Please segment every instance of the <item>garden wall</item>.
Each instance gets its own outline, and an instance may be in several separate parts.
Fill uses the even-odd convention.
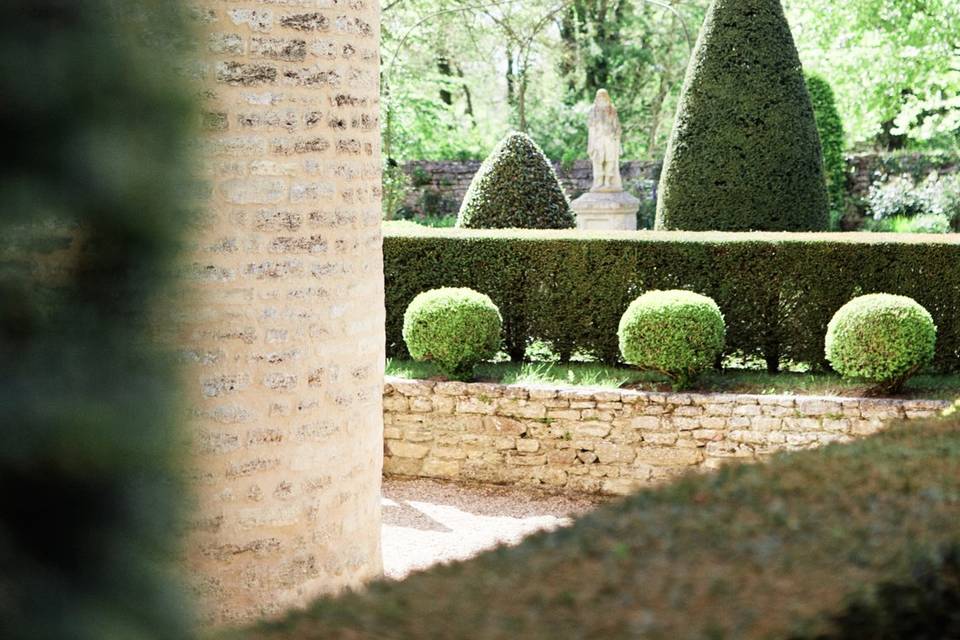
[[[456,213],[473,177],[480,165],[481,161],[410,161],[403,165],[405,172],[412,178],[413,188],[406,198],[405,206],[414,211],[428,211],[432,213]],[[909,175],[920,180],[931,172],[952,173],[960,171],[960,159],[953,155],[937,153],[881,154],[872,153],[847,156],[848,174],[847,192],[856,199],[864,197],[872,184],[887,175]],[[621,167],[625,188],[643,201],[655,200],[655,189],[659,176],[660,162],[648,160],[622,162]],[[555,169],[569,196],[572,200],[590,189],[592,183],[592,169],[589,161],[581,160],[568,167],[555,162]],[[858,208],[857,215],[863,215]]]
[[[457,212],[475,173],[481,165],[480,161],[412,161],[404,164],[404,170],[412,179],[412,188],[405,201],[405,206],[411,210],[453,214]],[[654,200],[654,191],[659,175],[659,163],[654,161],[630,161],[622,163],[621,171],[625,189],[644,200]],[[588,161],[578,161],[567,167],[554,163],[555,170],[569,197],[573,199],[589,190],[592,184],[592,164]]]
[[[759,460],[780,451],[808,448],[876,433],[891,419],[932,417],[950,405],[947,401],[714,394],[658,393],[618,390],[556,388],[476,383],[417,381],[388,378],[384,393],[385,445],[384,470],[386,474],[541,486],[557,490],[620,495],[693,469],[712,469],[731,460]]]

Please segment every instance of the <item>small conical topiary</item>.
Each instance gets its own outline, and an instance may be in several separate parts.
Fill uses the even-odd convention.
[[[779,0],[714,0],[708,11],[687,72],[661,176],[656,228],[687,230],[824,230],[828,220],[828,205],[819,138],[796,47]]]
[[[457,226],[468,228],[520,228],[553,229],[571,228],[575,226],[575,217],[553,167],[537,144],[526,134],[514,132],[502,140],[483,163],[473,179],[459,211]]]
[[[821,143],[830,209],[830,228],[834,230],[839,228],[839,222],[843,215],[846,207],[846,190],[847,168],[845,156],[845,137],[843,124],[835,103],[835,95],[828,81],[816,74],[807,74],[805,78],[807,88],[811,98],[816,123]]]

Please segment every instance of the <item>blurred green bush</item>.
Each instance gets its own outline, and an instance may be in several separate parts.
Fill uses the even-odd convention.
[[[195,116],[189,88],[170,71],[183,68],[180,52],[190,41],[176,0],[7,0],[0,4],[0,183],[0,415],[0,637],[10,640],[184,639],[191,635],[186,605],[170,573],[180,489],[176,481],[178,436],[175,376],[171,359],[155,345],[154,336],[165,327],[159,314],[188,212],[183,199],[191,166],[185,150]]]
[[[498,549],[469,561],[430,569],[399,582],[381,582],[362,592],[316,602],[304,612],[236,634],[237,639],[286,640],[418,640],[424,638],[558,640],[590,638],[642,638],[646,640],[759,639],[781,638],[794,640],[933,639],[960,637],[960,475],[955,471],[960,453],[960,420],[904,424],[867,440],[778,456],[768,463],[729,466],[714,474],[690,474],[668,486],[644,491],[603,507],[563,529],[533,536],[516,547]]]

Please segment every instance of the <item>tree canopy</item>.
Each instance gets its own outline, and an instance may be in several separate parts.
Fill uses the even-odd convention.
[[[394,159],[482,159],[511,128],[531,133],[551,159],[566,161],[586,157],[585,114],[597,88],[608,88],[617,105],[624,128],[624,158],[660,158],[664,154],[689,56],[709,0],[394,0],[385,2],[383,17],[385,150]],[[960,29],[960,3],[950,0],[907,2],[900,0],[784,0],[783,4],[805,70],[819,74],[833,86],[840,115],[846,125],[847,148],[957,148],[960,143]]]

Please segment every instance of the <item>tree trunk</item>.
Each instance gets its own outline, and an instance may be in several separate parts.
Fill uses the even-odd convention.
[[[452,78],[454,74],[452,68],[449,58],[445,56],[439,56],[437,59],[437,67],[440,74],[446,78]],[[445,104],[449,106],[453,105],[453,97],[451,92],[448,88],[444,87],[440,89],[439,94],[440,100]]]

